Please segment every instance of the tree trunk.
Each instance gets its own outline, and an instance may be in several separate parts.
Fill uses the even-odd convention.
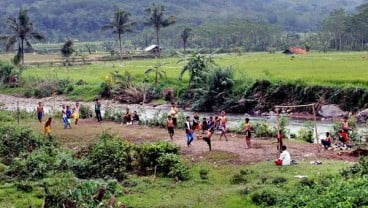
[[[119,44],[120,50],[120,56],[122,53],[122,48],[121,39],[121,35],[122,34],[118,33]]]
[[[22,65],[24,65],[24,40],[22,37],[21,42],[21,55]]]
[[[183,40],[184,55],[185,53],[186,55],[186,40]]]
[[[159,35],[160,31],[160,28],[156,28],[156,40],[158,48],[158,57],[161,58],[161,54],[160,41]]]

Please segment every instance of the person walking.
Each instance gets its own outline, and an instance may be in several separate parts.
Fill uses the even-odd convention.
[[[74,107],[73,108],[73,115],[72,113],[74,120],[75,118],[75,125],[77,125],[79,120],[80,114],[80,106],[79,102],[76,102]]]
[[[189,147],[194,138],[193,131],[193,127],[190,121],[190,117],[188,115],[186,118],[185,127],[187,142],[187,146]]]
[[[177,108],[176,103],[173,102],[171,107],[170,112],[174,125],[175,129],[177,126],[177,122],[178,112],[179,112]]]
[[[173,140],[174,132],[174,123],[172,118],[169,114],[166,125],[167,127],[168,132],[171,140]]]
[[[245,148],[247,149],[251,147],[251,125],[249,121],[249,118],[245,118],[245,126],[244,130],[245,134],[246,146]]]
[[[228,140],[226,133],[227,129],[226,130],[227,120],[228,122],[226,115],[225,116],[225,111],[222,111],[221,114],[220,118],[219,116],[220,127],[221,133],[219,138],[221,141],[222,136],[224,136],[226,140],[227,142]]]

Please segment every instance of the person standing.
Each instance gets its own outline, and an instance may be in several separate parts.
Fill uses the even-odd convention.
[[[193,140],[194,138],[192,125],[190,121],[190,117],[188,116],[186,117],[185,128],[187,141],[187,145],[189,148],[189,146]]]
[[[94,104],[96,116],[98,122],[101,122],[102,121],[101,110],[101,102],[100,104],[99,99],[96,99]]]
[[[344,117],[342,121],[341,127],[341,131],[342,129],[341,134],[343,142],[344,143],[346,144],[348,141],[349,140],[348,135],[348,131],[352,129],[349,127],[348,118],[349,117],[345,116]]]
[[[43,107],[42,102],[39,102],[37,108],[36,108],[38,120],[41,124],[42,122],[42,120],[44,115],[44,111]]]
[[[66,108],[64,104],[63,103],[61,112],[62,114],[62,118],[64,126],[64,129],[66,129],[68,125],[68,121],[66,112]]]
[[[220,119],[219,117],[220,125],[219,123],[221,132],[219,139],[221,140],[222,136],[224,136],[227,142],[228,140],[226,133],[227,129],[226,128],[227,120],[228,122],[226,115],[225,116],[225,111],[222,111],[221,114]]]
[[[75,120],[74,124],[75,123],[76,126],[78,123],[78,122],[80,115],[80,107],[79,102],[76,102],[74,107],[73,108],[73,117]]]
[[[171,116],[169,114],[166,125],[168,130],[169,135],[171,140],[173,140],[174,132],[174,124]]]
[[[202,132],[203,135],[209,128],[208,127],[208,122],[206,118],[207,117],[203,117],[201,126]]]
[[[179,112],[175,103],[173,102],[171,107],[170,112],[174,125],[175,129],[177,126],[177,122],[178,112]]]
[[[249,121],[249,118],[245,118],[245,126],[244,130],[245,134],[246,146],[245,148],[247,149],[251,147],[251,125]]]

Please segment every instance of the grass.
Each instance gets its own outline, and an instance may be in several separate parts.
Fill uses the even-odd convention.
[[[133,187],[125,187],[123,196],[119,197],[119,201],[130,207],[233,207],[231,208],[257,207],[252,202],[249,195],[260,189],[264,189],[287,190],[300,180],[294,175],[305,175],[311,178],[323,177],[324,174],[337,174],[339,170],[347,165],[345,162],[325,160],[322,165],[317,166],[304,162],[294,166],[282,167],[275,166],[272,162],[264,162],[253,165],[221,164],[205,161],[194,163],[189,162],[192,172],[192,179],[184,182],[176,182],[172,179],[147,176],[141,177],[131,176],[129,180],[134,181],[137,185]],[[6,184],[0,183],[0,207],[25,207],[25,205],[31,205],[39,207],[42,203],[44,193],[41,187],[42,181],[30,182],[34,188],[33,192],[27,193],[17,190],[14,184]],[[230,178],[241,170],[249,170],[250,173],[246,175],[248,182],[245,184],[230,184]],[[284,177],[287,181],[282,186],[272,184],[272,180],[278,177]],[[200,178],[199,173],[200,169],[205,169],[209,170],[209,179],[205,180]],[[52,177],[44,179],[44,181],[60,180]],[[241,192],[248,188],[252,191],[248,194]],[[213,152],[211,157],[216,157],[217,152]]]
[[[277,82],[282,81],[301,83],[308,85],[319,85],[345,87],[368,87],[368,82],[366,78],[368,74],[366,67],[368,55],[366,52],[357,52],[323,53],[313,52],[305,55],[298,55],[293,57],[278,53],[273,54],[265,53],[244,53],[243,55],[227,54],[222,54],[214,56],[215,63],[219,66],[224,67],[232,67],[235,71],[235,79],[239,89],[243,89],[240,85],[248,84],[247,80],[261,79],[265,79]],[[47,78],[68,79],[75,83],[82,79],[87,83],[85,86],[76,86],[74,92],[68,95],[70,99],[91,100],[96,97],[100,88],[100,84],[105,81],[110,73],[116,71],[123,74],[126,71],[130,73],[136,82],[141,82],[146,78],[145,71],[149,68],[153,67],[159,60],[155,59],[142,59],[138,60],[130,60],[94,63],[90,65],[71,66],[68,70],[62,66],[54,66],[46,65],[26,67],[22,75],[25,80],[30,79],[43,79]],[[159,61],[163,64],[162,69],[166,71],[166,78],[161,78],[159,81],[164,88],[172,88],[178,90],[187,86],[188,80],[188,74],[185,74],[182,82],[178,80],[179,73],[185,62],[177,63],[181,58],[164,58]],[[39,55],[27,54],[26,57],[27,62],[38,61],[50,61],[59,59],[59,55]],[[20,89],[2,89],[1,93],[13,94],[20,93]],[[11,54],[1,54],[0,60],[9,60]],[[152,73],[148,78],[152,84],[154,77]]]
[[[300,181],[295,175],[304,175],[310,178],[318,178],[330,175],[338,174],[338,171],[351,164],[342,161],[322,160],[323,165],[312,165],[307,161],[302,161],[297,165],[285,167],[274,166],[273,161],[266,161],[250,165],[248,164],[232,163],[228,161],[236,161],[239,155],[223,151],[216,151],[208,152],[199,155],[188,154],[181,156],[190,168],[192,177],[189,181],[178,182],[173,179],[148,176],[141,176],[131,175],[128,179],[136,183],[136,186],[130,187],[123,187],[124,194],[117,199],[129,207],[199,207],[229,207],[233,208],[258,207],[251,202],[250,194],[263,189],[270,189],[278,191],[288,190],[292,190],[295,184]],[[63,146],[72,148],[84,146],[91,143],[96,142],[96,136],[105,130],[109,131],[118,135],[124,135],[124,138],[145,138],[145,142],[151,139],[146,134],[153,134],[155,130],[144,126],[138,126],[133,135],[129,135],[127,131],[127,127],[121,127],[116,123],[111,122],[95,123],[97,122],[86,123],[88,120],[81,120],[80,126],[71,129],[63,130],[61,121],[55,119],[52,132]],[[31,205],[35,207],[40,207],[42,203],[44,195],[42,186],[43,182],[54,183],[63,180],[64,175],[68,174],[57,173],[53,174],[42,180],[29,182],[33,187],[33,192],[26,193],[16,189],[15,183],[7,183],[0,181],[0,207],[27,207]],[[37,132],[42,132],[42,126],[34,119],[27,118],[21,120],[21,125],[29,126]],[[244,184],[231,184],[231,178],[242,170],[247,173],[246,176],[247,182]],[[272,181],[280,176],[286,179],[286,183],[273,185]],[[201,179],[200,172],[203,169],[208,170],[208,179]],[[162,129],[157,130],[163,135],[167,136],[166,130]],[[156,139],[162,135],[156,133],[152,139]],[[6,167],[0,167],[0,177],[2,172]],[[194,161],[191,158],[196,157]]]

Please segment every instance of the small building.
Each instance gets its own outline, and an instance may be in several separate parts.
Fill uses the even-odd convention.
[[[289,48],[282,52],[282,53],[290,55],[291,54],[306,54],[307,52],[305,49],[301,48],[293,47],[289,47]]]
[[[144,49],[144,52],[152,53],[154,54],[158,54],[161,50],[162,52],[162,48],[160,48],[156,45],[151,45],[147,47]]]

